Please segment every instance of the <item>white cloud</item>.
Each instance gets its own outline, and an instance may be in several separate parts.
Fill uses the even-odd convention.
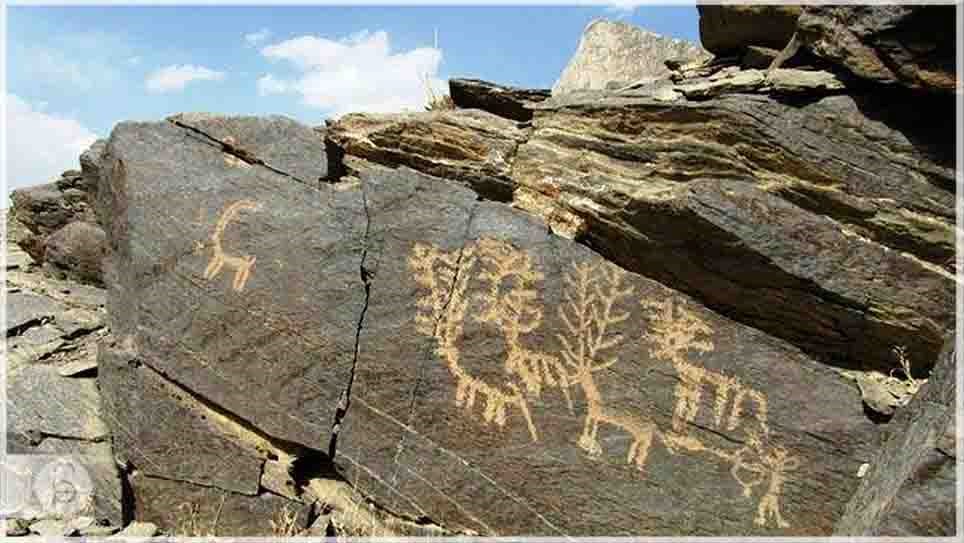
[[[15,95],[7,94],[7,132],[11,137],[7,137],[7,172],[8,190],[50,182],[56,179],[64,170],[79,168],[79,157],[98,137],[76,120],[58,116],[41,111],[35,104],[31,104]],[[7,206],[7,194],[3,194],[3,207]]]
[[[638,7],[643,4],[643,3],[638,0],[607,0],[608,5],[606,9],[607,12],[623,15],[629,15],[635,12]]]
[[[171,65],[154,71],[147,77],[146,86],[149,91],[161,93],[183,90],[187,84],[193,81],[220,81],[227,77],[225,73],[200,66],[190,65]]]
[[[246,44],[249,46],[254,46],[265,41],[271,36],[272,32],[268,28],[264,28],[256,32],[248,33],[243,36]]]
[[[363,31],[340,40],[333,40],[311,36],[303,36],[265,47],[260,52],[268,60],[289,62],[300,72],[296,78],[287,79],[267,74],[258,79],[257,86],[260,94],[298,93],[306,105],[330,111],[333,117],[352,112],[394,112],[410,109],[420,109],[426,104],[426,79],[437,94],[445,93],[446,84],[437,77],[442,57],[441,50],[428,47],[393,53],[390,47],[388,34],[383,31],[372,33]]]

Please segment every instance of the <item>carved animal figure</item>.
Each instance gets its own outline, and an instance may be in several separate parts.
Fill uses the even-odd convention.
[[[622,334],[611,333],[612,327],[625,321],[630,315],[625,312],[614,312],[614,306],[619,300],[632,294],[633,289],[619,286],[624,273],[616,267],[574,263],[573,271],[566,277],[565,302],[559,309],[559,314],[570,334],[556,334],[563,347],[562,358],[573,372],[566,377],[566,381],[580,386],[587,401],[587,413],[578,443],[592,458],[603,454],[598,438],[599,424],[608,424],[626,431],[634,438],[627,455],[627,463],[635,462],[637,469],[643,470],[654,438],[659,433],[656,424],[644,416],[607,406],[592,374],[607,368],[618,362],[618,358],[600,361],[601,352],[622,343]]]
[[[210,237],[212,252],[212,257],[204,273],[204,277],[209,280],[216,277],[225,265],[235,270],[232,288],[238,292],[243,291],[257,257],[251,255],[231,255],[224,252],[222,245],[222,237],[225,229],[238,214],[243,211],[255,211],[261,209],[261,205],[250,200],[244,199],[235,202],[227,206],[220,216]]]

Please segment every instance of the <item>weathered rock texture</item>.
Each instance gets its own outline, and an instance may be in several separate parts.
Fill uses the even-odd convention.
[[[797,20],[801,12],[801,7],[788,5],[774,6],[746,5],[701,5],[697,6],[700,16],[699,23],[701,44],[708,51],[718,56],[723,56],[742,53],[748,46],[760,46],[783,50],[796,30]]]
[[[815,54],[843,67],[858,76],[879,83],[891,84],[896,83],[915,89],[952,94],[957,84],[955,52],[959,20],[952,5],[938,6],[899,5],[885,6],[845,6],[806,6],[798,22],[798,35],[804,45]]]
[[[662,36],[625,23],[603,20],[593,20],[584,31],[577,49],[552,90],[553,96],[583,90],[601,90],[613,87],[617,88],[642,80],[663,78],[669,75],[669,69],[664,65],[667,60],[686,60],[693,61],[706,59],[709,55],[697,45],[686,41]]]
[[[530,90],[503,86],[488,82],[475,79],[453,79],[449,81],[450,95],[455,106],[464,109],[480,109],[494,114],[503,117],[521,122],[527,122],[531,120],[533,115],[532,111],[528,106],[545,100],[550,97],[550,91],[546,89]]]
[[[898,537],[917,536],[938,537],[956,533],[957,504],[955,471],[957,462],[956,439],[955,381],[957,365],[954,338],[950,336],[930,380],[908,406],[897,414],[888,429],[888,439],[870,463],[870,469],[835,527],[834,536],[883,536]]]
[[[265,495],[265,462],[291,456],[333,466],[383,507],[408,519],[429,519],[451,531],[493,534],[828,534],[858,482],[853,474],[876,450],[880,431],[864,416],[857,391],[834,371],[786,342],[708,309],[697,299],[609,262],[583,245],[551,233],[540,219],[492,199],[516,200],[512,189],[540,190],[525,174],[548,163],[538,152],[555,144],[550,134],[579,129],[584,143],[608,127],[612,146],[629,118],[559,105],[538,109],[534,130],[477,110],[389,116],[348,116],[327,129],[327,141],[297,138],[299,162],[278,166],[257,143],[257,132],[300,134],[310,129],[272,119],[179,116],[162,123],[123,123],[114,130],[103,157],[99,199],[112,249],[108,261],[113,348],[103,350],[99,377],[115,430],[117,451],[137,473],[134,494],[208,502],[219,493],[240,504]],[[868,319],[829,294],[824,302],[804,279],[889,300],[886,289],[839,277],[843,269],[898,265],[906,288],[914,260],[885,260],[878,245],[842,234],[833,221],[810,213],[747,180],[707,172],[705,181],[662,180],[623,203],[631,218],[649,208],[651,254],[671,255],[659,238],[705,224],[694,233],[724,259],[759,264],[756,282],[780,279],[784,298],[800,289],[831,318]],[[617,191],[579,192],[579,178],[563,177],[557,200],[573,195],[601,215]],[[600,227],[575,204],[571,211],[584,221],[579,239],[646,245]],[[801,264],[816,255],[834,270],[832,279]],[[919,287],[928,301],[943,276],[933,271]],[[338,176],[319,186],[303,181],[325,176],[325,156]],[[151,505],[150,520],[168,527],[175,521]],[[232,533],[253,535],[263,511]],[[805,230],[827,237],[816,246],[794,233]],[[660,270],[625,259],[628,269]],[[183,451],[164,447],[173,440],[190,444]],[[390,169],[402,163],[432,173]],[[844,249],[865,251],[844,262]],[[309,177],[288,172],[316,167]],[[623,111],[647,111],[635,101]],[[735,500],[706,500],[729,492]],[[702,280],[727,274],[703,271]],[[663,283],[693,289],[678,279]]]
[[[289,519],[286,532],[328,533],[356,515],[333,509],[329,477],[352,482],[350,503],[368,508],[369,533],[524,535],[828,535],[848,524],[864,464],[880,469],[879,449],[918,408],[897,406],[896,425],[871,421],[853,378],[898,368],[893,349],[907,355],[914,377],[933,379],[920,403],[945,394],[946,359],[930,374],[954,318],[954,135],[940,101],[897,107],[910,93],[857,83],[837,66],[742,70],[738,59],[674,64],[674,71],[651,81],[631,81],[618,91],[585,91],[552,97],[463,80],[456,110],[391,115],[349,115],[314,130],[287,119],[183,114],[155,123],[120,123],[98,154],[96,213],[110,248],[105,266],[111,336],[103,342],[97,369],[106,420],[135,497],[132,514],[174,535],[267,535],[277,514]],[[881,533],[938,533],[948,525],[910,521],[915,499],[948,495],[947,461],[933,478],[917,455],[897,463],[885,493],[897,512]],[[21,317],[37,343],[54,338],[43,317]],[[940,426],[913,419],[911,433]],[[918,128],[922,107],[934,122]]]
[[[26,252],[37,265],[50,264],[45,267],[55,275],[97,285],[102,283],[101,263],[104,251],[103,244],[104,234],[96,224],[96,218],[90,204],[95,197],[96,185],[98,176],[97,161],[105,143],[99,139],[80,157],[81,171],[67,170],[56,182],[16,190],[11,193],[12,209],[11,218],[26,228],[27,232],[19,232],[10,240]]]

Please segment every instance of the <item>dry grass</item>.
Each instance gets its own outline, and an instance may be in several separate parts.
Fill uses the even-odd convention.
[[[426,111],[452,110],[456,109],[454,102],[450,96],[446,94],[437,94],[433,88],[428,77],[424,75],[423,82],[425,86],[427,96],[426,101],[427,103],[425,107]]]
[[[287,504],[283,508],[277,511],[275,518],[270,520],[270,524],[272,528],[272,535],[275,537],[292,537],[298,535],[300,531],[298,527],[298,512],[291,510]]]

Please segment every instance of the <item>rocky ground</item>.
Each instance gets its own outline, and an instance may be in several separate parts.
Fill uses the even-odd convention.
[[[180,535],[817,535],[945,535],[955,532],[954,465],[955,184],[946,23],[925,8],[868,8],[700,7],[704,52],[614,23],[590,25],[561,88],[517,89],[472,79],[451,80],[452,108],[397,115],[350,115],[316,128],[284,118],[181,114],[156,122],[121,123],[56,183],[16,192],[7,281],[9,442],[25,453],[74,452],[89,460],[94,498],[80,519],[14,525],[17,533],[109,531],[126,525]],[[639,70],[623,61],[640,50],[690,54]],[[929,35],[929,44],[905,43],[908,35]]]

